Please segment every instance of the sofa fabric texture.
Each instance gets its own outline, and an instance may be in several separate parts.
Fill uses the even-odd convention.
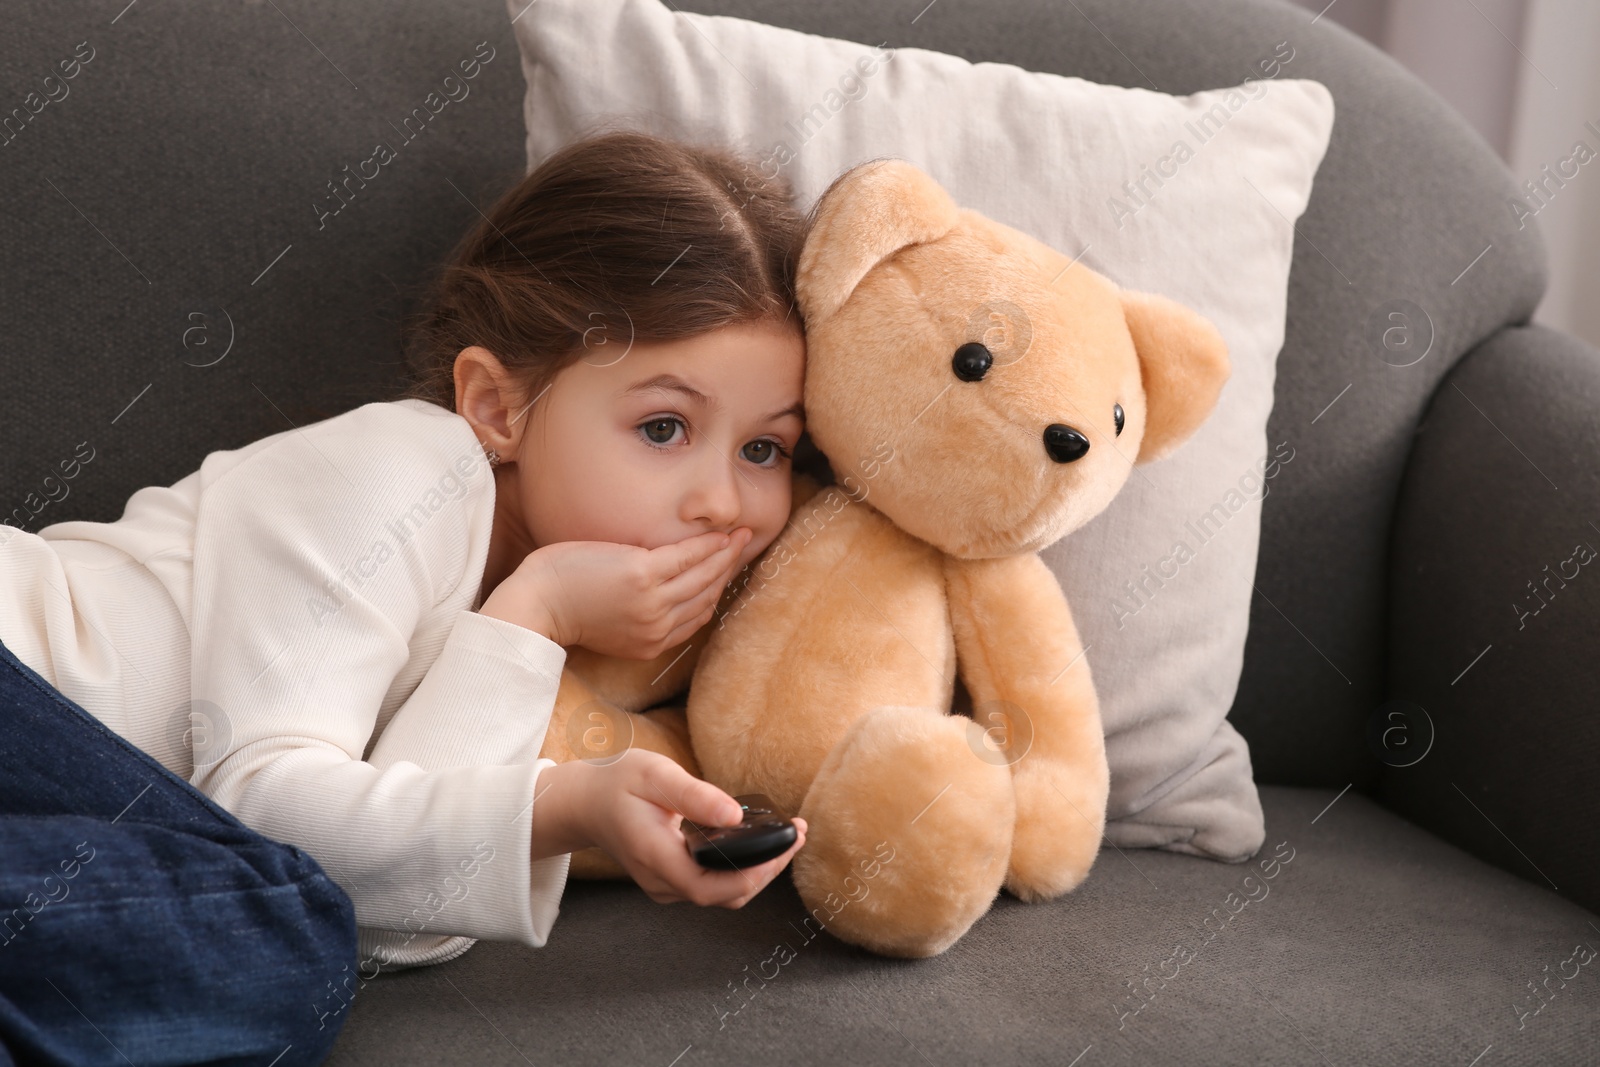
[[[573,883],[549,945],[535,953],[484,941],[455,964],[402,974],[363,988],[329,1064],[478,1063],[687,1064],[1071,1064],[1230,1064],[1281,1065],[1467,1063],[1492,1045],[1482,1063],[1579,1064],[1591,1062],[1600,1012],[1588,965],[1536,1015],[1518,1021],[1541,1004],[1526,984],[1558,973],[1578,942],[1600,948],[1591,913],[1468,856],[1352,791],[1327,808],[1337,791],[1263,786],[1268,841],[1250,869],[1154,850],[1108,851],[1084,885],[1041,917],[1037,909],[1003,894],[988,915],[943,956],[921,961],[885,960],[821,935],[807,942],[797,928],[805,912],[789,881],[780,878],[737,913],[662,907],[621,884]],[[1257,862],[1287,856],[1270,879]]]

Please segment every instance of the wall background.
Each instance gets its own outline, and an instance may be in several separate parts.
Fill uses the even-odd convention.
[[[1332,0],[1292,0],[1318,18],[1331,19],[1389,53],[1456,108],[1500,156],[1520,187],[1537,180],[1545,186],[1540,198],[1524,197],[1549,251],[1550,283],[1534,321],[1570,332],[1600,348],[1600,0]]]

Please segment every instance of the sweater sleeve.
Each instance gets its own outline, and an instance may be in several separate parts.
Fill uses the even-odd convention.
[[[214,722],[214,741],[196,762],[194,784],[256,831],[305,850],[351,895],[366,969],[443,962],[484,938],[544,946],[554,920],[571,856],[529,862],[531,817],[539,775],[552,761],[537,758],[556,698],[566,651],[541,634],[464,609],[457,613],[439,654],[364,758],[387,690],[411,656],[410,639],[425,612],[466,580],[467,543],[486,543],[493,502],[479,450],[476,489],[449,476],[454,467],[438,446],[333,420],[285,434],[205,485],[195,527],[191,698]]]
[[[537,776],[555,761],[538,757],[559,685],[566,650],[542,635],[514,624],[464,609],[458,613],[442,652],[414,691],[386,726],[368,760],[381,769],[405,768],[413,776],[456,768],[479,769],[503,763],[532,765],[531,794],[512,792],[503,807],[482,806],[472,821],[482,824],[482,831],[452,869],[436,871],[438,888],[388,929],[362,928],[360,952],[368,974],[382,967],[401,967],[446,961],[471,947],[472,938],[432,932],[453,927],[448,910],[477,892],[498,893],[505,898],[494,905],[516,924],[511,937],[533,947],[543,947],[555,920],[568,873],[570,853],[529,862],[531,810],[539,790]],[[483,869],[494,862],[516,866],[502,878],[479,883]]]

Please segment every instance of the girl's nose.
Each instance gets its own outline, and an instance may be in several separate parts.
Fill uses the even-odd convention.
[[[713,528],[732,529],[740,517],[742,506],[738,472],[733,463],[724,456],[718,455],[699,465],[693,476],[695,480],[690,490],[689,510],[693,513],[690,517]]]

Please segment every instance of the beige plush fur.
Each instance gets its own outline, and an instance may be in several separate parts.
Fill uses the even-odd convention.
[[[836,485],[798,476],[790,524],[725,597],[717,621],[652,665],[570,658],[549,738],[571,736],[570,715],[585,706],[618,733],[670,755],[730,793],[762,792],[808,821],[808,842],[793,862],[793,879],[810,914],[807,924],[884,955],[924,958],[946,950],[986,911],[1002,887],[1026,902],[1060,897],[1085,879],[1099,852],[1110,778],[1091,668],[1059,583],[1035,554],[1103,511],[1138,464],[1168,456],[1205,421],[1230,373],[1226,347],[1210,322],[1168,298],[1126,290],[1029,236],[957,205],[933,179],[906,161],[888,158],[856,166],[827,189],[801,259],[797,289],[808,332],[805,401],[809,434],[828,459]],[[645,684],[669,664],[692,682],[685,707],[625,717],[682,692]],[[974,340],[987,346],[993,362],[980,381],[962,380],[951,367],[956,348]],[[1090,446],[1078,459],[1052,458],[1044,443],[1050,425],[1075,429]],[[973,700],[973,718],[950,714],[957,673]],[[1124,429],[1116,433],[1113,405],[1123,407]],[[682,753],[685,719],[693,753]]]

